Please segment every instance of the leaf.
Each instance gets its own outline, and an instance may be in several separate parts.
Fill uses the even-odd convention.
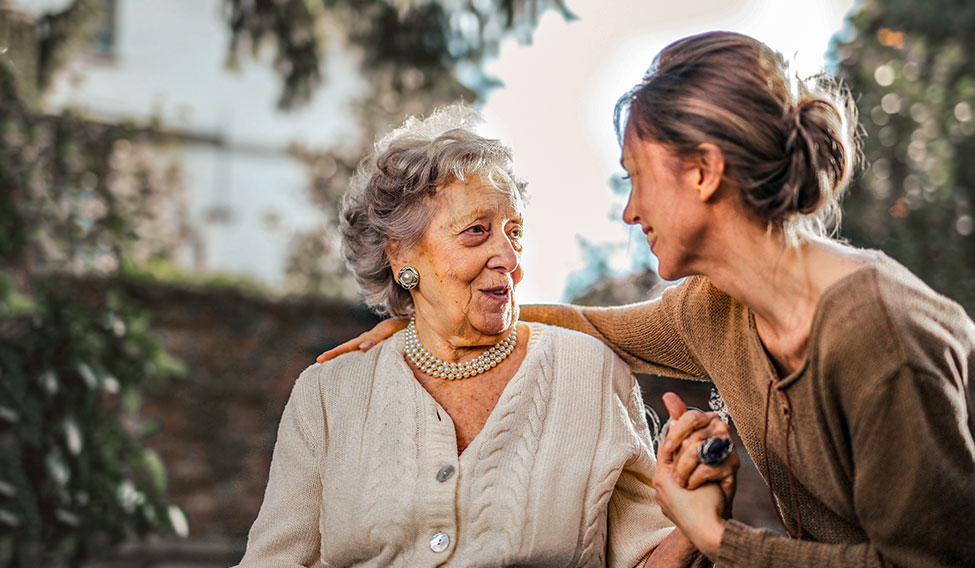
[[[166,488],[166,471],[164,463],[158,453],[154,450],[148,448],[143,451],[143,459],[145,467],[150,479],[152,486],[158,494],[165,494]]]

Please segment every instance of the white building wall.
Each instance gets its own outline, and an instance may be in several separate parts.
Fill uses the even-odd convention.
[[[336,41],[329,46],[324,72],[326,81],[309,104],[288,113],[276,109],[282,82],[273,71],[269,49],[256,62],[245,52],[236,71],[226,67],[230,33],[221,12],[223,0],[116,0],[114,55],[108,59],[80,54],[57,78],[44,101],[51,110],[74,106],[106,121],[158,119],[166,127],[221,144],[193,143],[176,152],[188,194],[191,223],[199,240],[195,251],[189,246],[181,258],[186,267],[251,276],[272,285],[280,284],[289,237],[294,231],[306,231],[321,223],[324,217],[311,205],[305,192],[307,181],[305,169],[284,151],[290,143],[323,149],[341,146],[347,140],[357,141],[359,134],[349,103],[367,93],[355,58]],[[65,5],[65,0],[15,0],[17,6],[35,13]]]

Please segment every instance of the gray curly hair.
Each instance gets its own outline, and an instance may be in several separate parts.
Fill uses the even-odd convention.
[[[525,183],[514,176],[511,165],[511,150],[499,141],[480,137],[473,129],[483,121],[477,112],[460,104],[438,108],[426,119],[411,117],[401,126],[376,142],[375,151],[360,163],[343,200],[340,225],[343,255],[363,294],[367,305],[381,315],[408,316],[413,313],[412,294],[399,286],[394,279],[387,250],[391,240],[408,250],[420,241],[435,212],[432,197],[442,188],[456,181],[464,182],[468,176],[478,176],[499,190],[520,200],[525,198]]]

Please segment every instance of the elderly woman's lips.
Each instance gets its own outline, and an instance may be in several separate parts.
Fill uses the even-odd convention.
[[[501,287],[497,288],[483,289],[480,291],[487,297],[493,300],[500,301],[507,301],[510,296],[510,289],[506,287]]]

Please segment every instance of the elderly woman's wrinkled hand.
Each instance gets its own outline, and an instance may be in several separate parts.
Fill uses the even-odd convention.
[[[710,465],[701,462],[699,456],[699,448],[704,441],[712,437],[732,440],[730,428],[715,412],[705,412],[695,409],[688,409],[680,397],[673,393],[665,393],[662,399],[672,417],[661,450],[673,463],[673,471],[674,481],[681,487],[690,490],[694,490],[710,482],[717,483],[724,494],[727,506],[724,517],[730,516],[733,499],[736,489],[737,472],[740,466],[740,461],[737,451],[732,450],[729,456],[718,464]]]
[[[382,321],[372,328],[356,337],[320,354],[316,359],[318,363],[323,363],[340,355],[358,350],[367,351],[373,346],[405,328],[409,322],[408,318],[390,318]]]

